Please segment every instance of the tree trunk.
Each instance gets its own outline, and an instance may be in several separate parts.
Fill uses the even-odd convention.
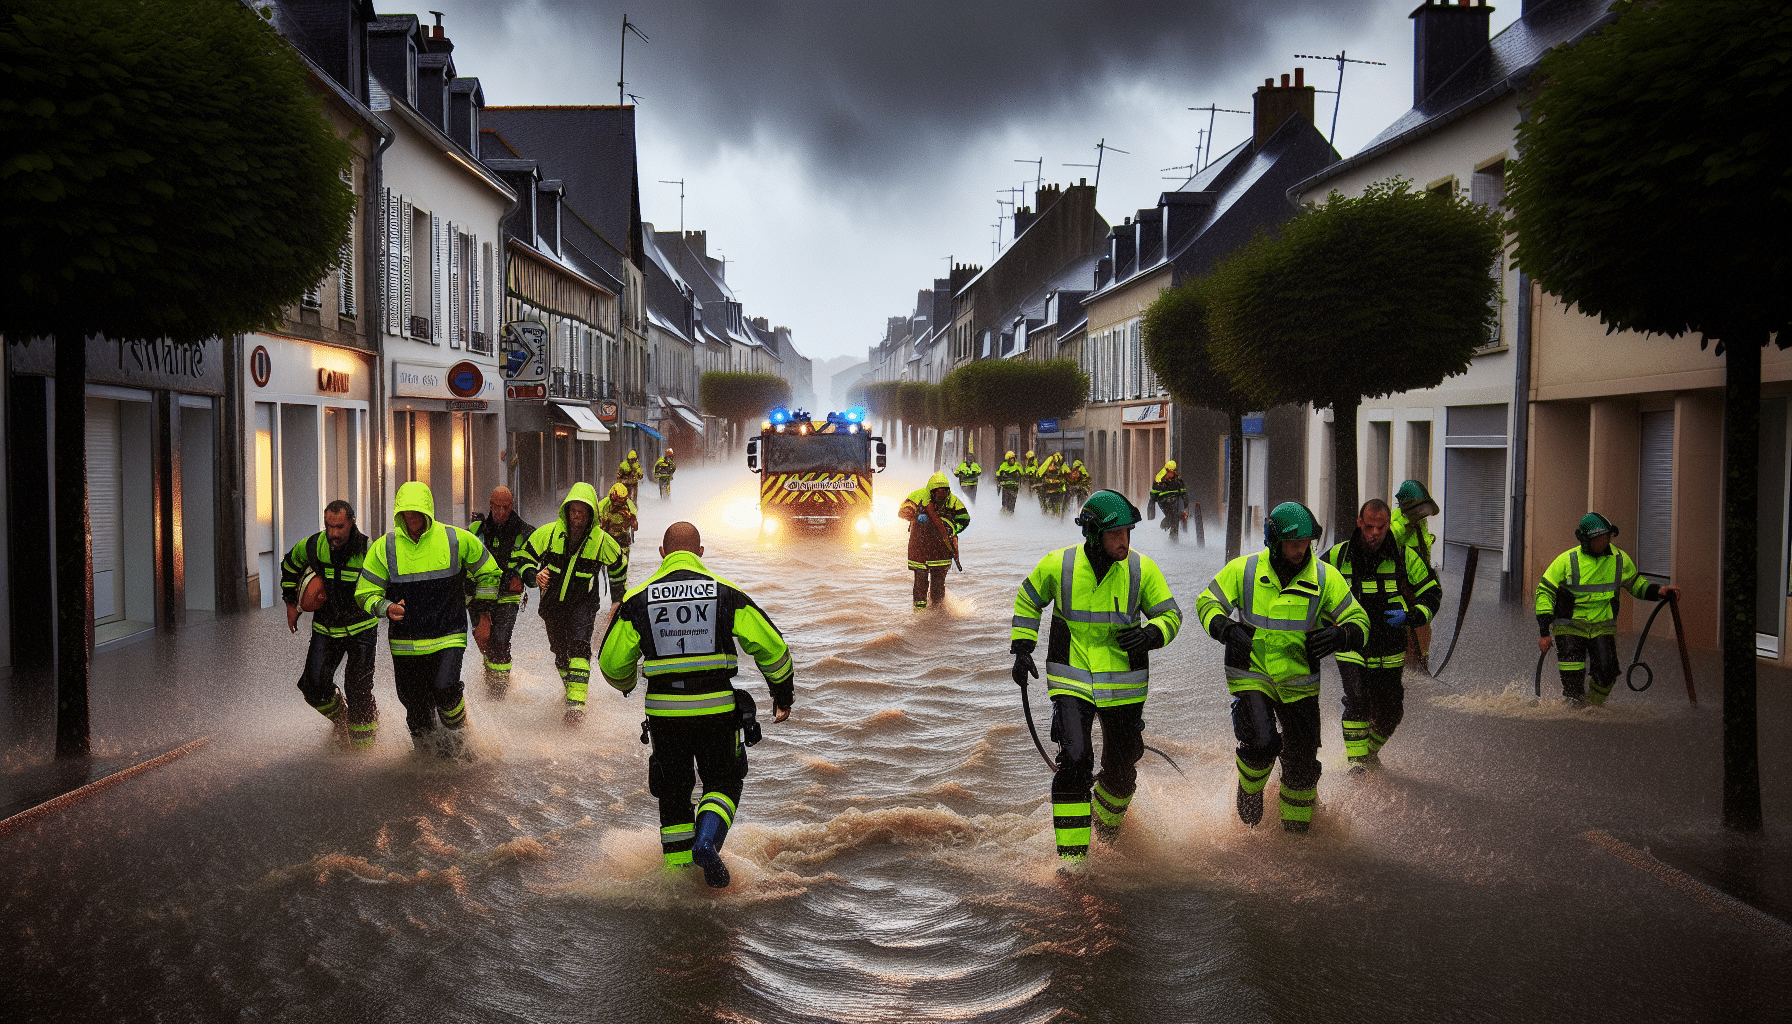
[[[1339,399],[1333,401],[1334,497],[1332,515],[1333,530],[1342,538],[1347,536],[1346,524],[1353,528],[1357,518],[1359,503],[1357,427],[1360,397],[1347,400]]]
[[[54,524],[58,622],[56,667],[58,699],[56,753],[58,757],[86,757],[90,752],[89,671],[92,647],[92,614],[93,584],[85,450],[85,338],[78,330],[58,334],[55,344],[54,425],[55,431]]]
[[[1228,489],[1226,539],[1225,557],[1229,561],[1241,556],[1244,525],[1245,493],[1243,453],[1244,440],[1242,412],[1228,413]]]
[[[1760,833],[1763,828],[1757,734],[1757,672],[1755,638],[1757,609],[1758,543],[1757,539],[1761,369],[1761,343],[1752,337],[1726,340],[1724,536],[1722,566],[1723,760],[1723,825],[1737,832]]]

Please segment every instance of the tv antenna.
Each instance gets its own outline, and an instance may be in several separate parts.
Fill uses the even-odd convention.
[[[1095,185],[1098,191],[1099,185],[1099,177],[1103,159],[1107,151],[1130,155],[1128,151],[1122,150],[1115,147],[1107,146],[1104,138],[1097,143],[1098,159],[1095,164],[1079,163],[1066,163],[1061,166],[1092,167],[1096,168]]]
[[[1030,160],[1026,159],[1016,159],[1012,162],[1033,163],[1036,165],[1036,173],[1035,192],[1042,188],[1042,175],[1043,157]]]
[[[1214,134],[1215,121],[1218,112],[1223,112],[1239,114],[1247,114],[1251,112],[1226,108],[1219,108],[1212,103],[1207,106],[1186,108],[1192,111],[1204,111],[1210,113],[1210,125],[1206,132],[1206,139],[1205,150],[1200,169],[1204,169],[1211,162]]]
[[[1169,167],[1161,168],[1160,171],[1177,170],[1189,170],[1189,175],[1165,176],[1165,180],[1185,180],[1193,175],[1193,169],[1195,165],[1191,163],[1186,165],[1173,165]]]
[[[626,40],[631,31],[644,41],[651,42],[628,18],[625,12],[622,27],[619,61],[619,76],[618,87],[619,91],[618,106],[622,106],[625,95]]]
[[[1336,90],[1315,90],[1334,93],[1334,111],[1328,143],[1334,142],[1339,108],[1341,101],[1342,82],[1346,63],[1357,63],[1376,66],[1388,66],[1383,62],[1379,62],[1349,58],[1343,49],[1337,54],[1331,57],[1314,55],[1293,55],[1299,59],[1326,60],[1336,61],[1338,69],[1338,81]]]
[[[661,179],[659,183],[672,184],[677,184],[680,189],[679,199],[680,213],[680,237],[683,238],[684,232],[684,213],[685,185],[686,183],[684,179],[672,180],[665,180]]]

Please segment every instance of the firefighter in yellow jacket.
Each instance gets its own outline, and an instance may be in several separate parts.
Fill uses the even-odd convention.
[[[617,470],[617,482],[624,486],[627,498],[631,501],[638,500],[638,486],[645,474],[640,464],[637,450],[630,449]]]
[[[1572,704],[1603,705],[1611,693],[1620,669],[1615,643],[1615,621],[1623,590],[1643,600],[1675,599],[1679,588],[1651,583],[1642,577],[1632,556],[1610,542],[1619,529],[1600,513],[1590,512],[1583,517],[1575,533],[1579,545],[1560,554],[1545,571],[1537,587],[1535,608],[1540,631],[1540,653],[1555,645],[1564,698]],[[1592,679],[1585,680],[1590,666]]]
[[[680,521],[667,528],[660,550],[663,560],[649,580],[629,592],[609,627],[601,647],[600,666],[607,683],[627,696],[636,686],[637,664],[647,681],[645,739],[652,743],[648,772],[649,792],[658,798],[663,858],[668,867],[697,864],[710,887],[726,888],[731,877],[719,854],[737,812],[747,768],[746,749],[761,738],[751,695],[732,686],[737,672],[737,644],[757,662],[769,688],[777,724],[788,718],[794,699],[794,673],[787,643],[765,613],[744,592],[703,565],[701,536],[694,525]],[[694,813],[691,798],[699,777],[704,791]]]
[[[471,579],[475,591],[471,611],[479,617],[474,634],[483,643],[490,632],[490,604],[497,599],[502,570],[474,533],[436,521],[432,494],[424,483],[412,480],[400,486],[395,497],[393,530],[371,544],[355,590],[355,600],[367,613],[390,620],[388,633],[397,691],[415,748],[425,750],[438,722],[444,734],[436,750],[442,756],[457,756],[463,751],[466,710],[461,672],[466,640],[468,611],[464,580]]]
[[[1390,533],[1395,543],[1414,551],[1428,568],[1433,566],[1432,553],[1437,537],[1429,530],[1426,520],[1439,513],[1439,507],[1423,484],[1414,478],[1403,482],[1396,492],[1390,523]],[[1428,652],[1432,630],[1430,623],[1414,626],[1408,633],[1408,658],[1422,670],[1429,673]]]
[[[622,602],[628,569],[627,554],[610,535],[595,526],[596,491],[589,483],[577,482],[570,489],[555,520],[533,531],[514,559],[518,574],[542,590],[539,611],[566,697],[563,720],[568,726],[582,723],[587,697],[594,621],[607,589],[613,604]]]
[[[952,493],[945,473],[933,474],[926,486],[910,494],[898,509],[898,517],[909,521],[908,550],[908,565],[914,576],[913,600],[916,611],[927,608],[930,602],[936,609],[943,608],[946,575],[952,564],[957,550],[957,538],[968,526],[970,519],[966,506]]]
[[[1055,550],[1044,557],[1018,588],[1011,627],[1012,679],[1024,689],[1039,673],[1033,656],[1044,606],[1054,606],[1046,656],[1046,681],[1053,709],[1050,735],[1060,746],[1051,792],[1057,852],[1066,866],[1073,868],[1085,859],[1092,833],[1109,842],[1116,836],[1136,788],[1136,764],[1144,752],[1142,711],[1149,692],[1149,652],[1172,642],[1181,627],[1181,611],[1156,563],[1130,548],[1131,532],[1141,517],[1137,508],[1118,492],[1102,489],[1091,496],[1074,522],[1082,529],[1083,543]],[[1103,741],[1099,775],[1094,773],[1093,724],[1100,719]]]
[[[1001,495],[1002,511],[1007,514],[1014,514],[1019,490],[1026,477],[1026,472],[1022,464],[1017,461],[1013,451],[1007,451],[1004,459],[997,467],[996,478]]]
[[[1318,701],[1320,659],[1341,651],[1360,651],[1367,639],[1370,622],[1343,575],[1317,558],[1311,548],[1321,531],[1311,512],[1297,502],[1285,502],[1274,508],[1265,523],[1265,550],[1231,560],[1197,598],[1197,612],[1207,633],[1225,646],[1225,667],[1237,748],[1237,811],[1242,822],[1255,827],[1263,815],[1263,791],[1278,756],[1281,762],[1280,814],[1285,830],[1302,834],[1309,829],[1321,767],[1316,753],[1321,743]]]

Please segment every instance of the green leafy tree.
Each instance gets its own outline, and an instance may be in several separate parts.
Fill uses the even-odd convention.
[[[193,342],[278,324],[281,308],[296,300],[334,265],[355,201],[340,177],[351,151],[325,118],[301,60],[262,19],[236,0],[149,4],[127,0],[11,0],[0,14],[0,134],[8,140],[0,172],[0,330],[11,341],[56,340],[55,492],[58,610],[58,755],[81,756],[88,751],[87,673],[92,643],[92,582],[84,439],[85,338],[91,335]]]
[[[1782,4],[1626,0],[1606,29],[1543,59],[1518,137],[1520,159],[1509,175],[1508,202],[1517,239],[1515,261],[1546,290],[1617,330],[1700,336],[1701,348],[1713,340],[1726,369],[1721,643],[1724,668],[1723,821],[1731,830],[1762,830],[1757,733],[1755,628],[1758,563],[1757,516],[1761,349],[1769,343],[1792,346],[1792,254],[1792,134],[1784,129],[1786,102],[1792,95],[1792,7]]]
[[[979,360],[954,369],[942,382],[953,421],[999,433],[1005,426],[1029,424],[1040,419],[1068,416],[1086,403],[1090,379],[1070,360],[1039,361],[1017,360]]]
[[[931,395],[934,386],[923,382],[904,381],[899,384],[896,394],[897,407],[903,423],[906,450],[910,456],[916,456],[924,440],[921,432],[932,425],[929,410]]]
[[[1434,386],[1468,368],[1475,349],[1486,341],[1497,313],[1494,271],[1504,243],[1498,212],[1462,200],[1411,192],[1407,180],[1391,179],[1370,185],[1359,197],[1334,193],[1284,224],[1277,236],[1261,235],[1215,269],[1210,295],[1212,336],[1212,364],[1260,408],[1294,400],[1334,410],[1334,524],[1354,523],[1358,507],[1357,411],[1363,399]]]
[[[1230,457],[1228,461],[1228,491],[1233,497],[1227,508],[1226,559],[1236,558],[1241,552],[1243,535],[1244,487],[1243,462],[1243,417],[1253,404],[1211,361],[1209,347],[1211,343],[1209,278],[1191,280],[1160,295],[1144,312],[1142,333],[1146,356],[1153,371],[1175,399],[1186,406],[1201,407],[1217,410],[1227,416]]]
[[[732,435],[738,439],[754,432],[747,428],[751,422],[761,420],[772,408],[789,404],[791,396],[789,381],[771,374],[727,371],[710,371],[703,374],[699,381],[700,402],[705,412],[723,419],[732,425]]]
[[[864,403],[869,412],[883,421],[883,431],[886,436],[891,432],[893,422],[900,418],[900,411],[897,397],[900,381],[875,381],[866,385],[864,391]]]

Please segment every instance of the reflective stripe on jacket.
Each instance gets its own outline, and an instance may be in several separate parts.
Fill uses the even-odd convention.
[[[1405,572],[1404,589],[1413,595],[1413,606],[1409,607],[1401,592],[1402,587],[1394,557],[1383,557],[1373,572],[1359,576],[1350,555],[1355,539],[1335,545],[1321,557],[1342,574],[1367,615],[1370,624],[1367,642],[1362,652],[1339,651],[1336,656],[1338,661],[1378,668],[1402,667],[1407,649],[1406,626],[1389,626],[1383,613],[1390,609],[1403,609],[1408,613],[1407,626],[1420,626],[1433,621],[1441,604],[1442,588],[1430,569],[1411,548],[1395,545],[1391,547],[1400,559]]]
[[[1166,645],[1175,638],[1183,622],[1180,609],[1156,563],[1135,550],[1123,561],[1112,563],[1099,581],[1084,545],[1075,545],[1050,552],[1019,585],[1011,625],[1011,638],[1037,641],[1043,607],[1053,605],[1045,668],[1049,696],[1069,695],[1105,707],[1145,702],[1148,695],[1149,677],[1148,651],[1130,655],[1117,644],[1115,634],[1140,620],[1158,627]]]
[[[370,545],[355,593],[356,602],[369,613],[382,618],[393,603],[405,601],[404,618],[389,625],[389,645],[394,656],[425,655],[466,644],[467,616],[463,575],[473,578],[476,601],[495,601],[501,569],[474,534],[438,522],[433,517],[433,500],[427,487],[416,480],[400,486],[395,502],[394,529]],[[406,511],[423,513],[429,519],[416,540],[412,540],[402,520]]]
[[[1613,544],[1605,556],[1596,556],[1577,546],[1560,554],[1546,570],[1537,587],[1535,611],[1538,616],[1553,616],[1552,633],[1588,637],[1613,635],[1622,590],[1628,590],[1640,599],[1657,599],[1659,588],[1641,576],[1633,558]]]
[[[1355,622],[1367,637],[1370,621],[1342,575],[1316,557],[1310,557],[1284,588],[1265,550],[1230,561],[1197,597],[1197,612],[1204,629],[1212,635],[1216,618],[1231,617],[1255,628],[1249,664],[1226,663],[1227,687],[1232,694],[1254,689],[1285,703],[1316,695],[1319,687],[1318,667],[1308,664],[1305,634],[1322,626]]]
[[[354,529],[342,549],[330,549],[326,532],[316,533],[296,543],[282,562],[281,595],[291,605],[299,601],[298,583],[307,566],[325,581],[326,600],[324,606],[312,614],[313,633],[336,637],[355,635],[378,626],[378,618],[368,613],[356,602],[355,593],[367,550],[368,537]]]
[[[626,694],[636,686],[637,667],[647,681],[646,710],[649,716],[684,717],[733,713],[734,703],[732,679],[738,672],[737,643],[755,660],[765,678],[776,708],[792,706],[794,673],[788,645],[767,616],[743,591],[708,570],[694,553],[677,550],[665,558],[654,575],[626,595],[602,642],[598,664],[608,684]]]

